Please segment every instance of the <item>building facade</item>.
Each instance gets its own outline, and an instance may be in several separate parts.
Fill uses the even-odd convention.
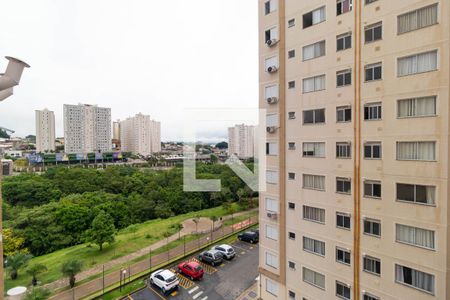
[[[49,111],[47,108],[43,110],[36,110],[35,113],[36,142],[36,152],[46,152],[55,151],[55,116],[53,111]]]
[[[260,290],[262,299],[293,299],[308,300],[331,299],[450,299],[450,248],[449,167],[449,63],[450,5],[449,1],[427,0],[417,1],[357,0],[259,0],[260,72],[260,107],[267,110],[267,190],[260,193]]]
[[[120,122],[121,149],[125,152],[132,152],[146,156],[161,152],[161,143],[160,122],[155,121],[150,119],[150,116],[139,113],[135,116]]]
[[[64,104],[64,144],[66,153],[76,153],[83,154],[95,152],[106,152],[111,151],[111,108],[102,108],[95,105],[82,104],[76,105],[72,105]]]
[[[242,159],[254,157],[254,145],[255,131],[255,127],[243,124],[238,124],[233,127],[228,127],[228,153],[231,157],[233,154]]]

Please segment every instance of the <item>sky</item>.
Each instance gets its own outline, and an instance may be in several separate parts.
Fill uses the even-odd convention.
[[[8,61],[2,57],[9,55],[22,59],[32,66],[26,69],[19,86],[15,87],[13,96],[0,103],[0,126],[15,130],[17,137],[35,133],[35,110],[47,108],[56,112],[56,136],[63,136],[63,104],[89,103],[112,108],[112,119],[124,119],[141,112],[161,122],[162,140],[182,140],[184,123],[188,111],[197,111],[196,118],[207,120],[198,124],[197,139],[206,142],[226,139],[227,127],[237,123],[256,123],[254,110],[258,107],[258,28],[256,0],[134,0],[128,1],[106,0],[3,0],[0,17],[0,72],[4,72]]]

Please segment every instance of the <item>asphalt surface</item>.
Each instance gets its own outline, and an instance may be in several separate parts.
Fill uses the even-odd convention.
[[[177,290],[168,295],[163,295],[157,286],[150,285],[135,293],[130,295],[128,299],[137,300],[177,300],[181,299],[198,300],[234,300],[254,283],[258,273],[258,245],[254,245],[246,242],[237,241],[231,245],[235,248],[237,256],[231,261],[224,260],[222,265],[214,267],[209,266],[202,263],[205,272],[204,277],[201,281],[192,281],[181,275],[178,275],[180,280],[180,285]],[[167,268],[174,271],[176,268],[176,263]],[[196,259],[196,255],[187,259]]]

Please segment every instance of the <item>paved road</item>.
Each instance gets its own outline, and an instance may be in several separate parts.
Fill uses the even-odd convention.
[[[226,261],[221,265],[214,268],[210,266],[204,266],[205,274],[203,280],[193,282],[186,278],[180,277],[180,286],[177,291],[169,295],[164,295],[154,286],[150,286],[138,292],[131,295],[128,299],[139,300],[177,300],[181,299],[186,300],[234,300],[242,293],[254,284],[255,280],[258,275],[258,245],[254,245],[243,242],[237,241],[232,244],[235,248],[237,255],[232,261]],[[175,269],[175,265],[170,267]]]

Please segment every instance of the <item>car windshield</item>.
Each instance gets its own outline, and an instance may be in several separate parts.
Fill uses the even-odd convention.
[[[233,250],[234,249],[230,248],[226,251],[229,253],[233,252]]]
[[[193,269],[197,272],[198,272],[202,270],[201,266],[197,266]]]
[[[164,281],[168,282],[166,283],[170,283],[176,280],[176,276],[171,276],[173,277],[170,277]]]

